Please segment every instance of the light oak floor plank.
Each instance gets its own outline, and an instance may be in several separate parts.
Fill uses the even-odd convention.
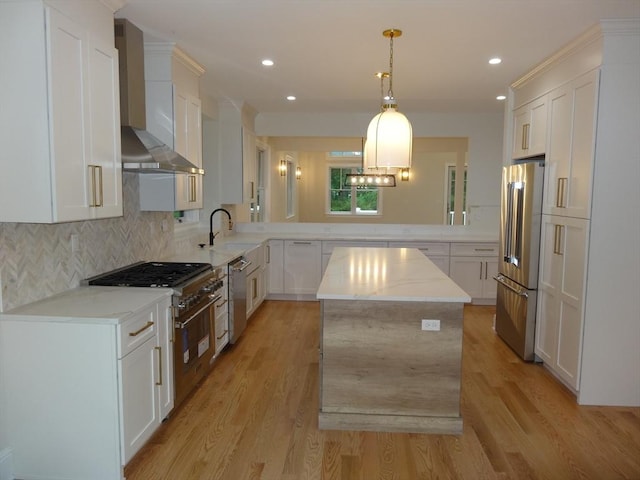
[[[640,479],[640,408],[579,407],[574,396],[540,365],[522,362],[492,331],[493,306],[465,306],[461,406],[464,424],[462,436],[318,430],[318,360],[320,308],[317,302],[265,301],[249,322],[248,327],[238,344],[225,350],[198,389],[173,414],[124,470],[127,480],[425,480],[437,479],[540,480],[591,479],[595,480]]]

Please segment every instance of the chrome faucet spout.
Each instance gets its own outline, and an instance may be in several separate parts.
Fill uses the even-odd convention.
[[[215,236],[213,230],[213,218],[215,213],[220,211],[226,214],[228,217],[229,230],[232,230],[233,225],[231,217],[231,214],[226,209],[222,208],[217,208],[211,213],[210,218],[209,246],[213,246],[214,244],[214,240]]]

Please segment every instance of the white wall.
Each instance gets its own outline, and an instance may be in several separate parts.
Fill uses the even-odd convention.
[[[463,114],[405,113],[412,124],[414,137],[469,137],[468,201],[470,221],[473,225],[498,229],[503,142],[503,113],[469,113]],[[285,113],[257,114],[255,122],[257,136],[358,137],[365,135],[366,129],[375,112],[369,114],[292,114]]]

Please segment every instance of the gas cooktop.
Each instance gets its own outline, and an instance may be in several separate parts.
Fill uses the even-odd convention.
[[[180,285],[201,274],[212,270],[212,265],[205,263],[152,262],[140,262],[109,272],[90,278],[85,281],[87,285],[102,286],[154,287],[174,287]]]

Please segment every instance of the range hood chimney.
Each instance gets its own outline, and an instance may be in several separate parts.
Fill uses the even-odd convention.
[[[115,45],[119,52],[120,106],[122,163],[124,170],[145,173],[182,172],[194,174],[204,174],[204,170],[193,164],[151,134],[146,131],[146,116],[144,62],[144,48],[142,31],[126,19],[115,19]]]

